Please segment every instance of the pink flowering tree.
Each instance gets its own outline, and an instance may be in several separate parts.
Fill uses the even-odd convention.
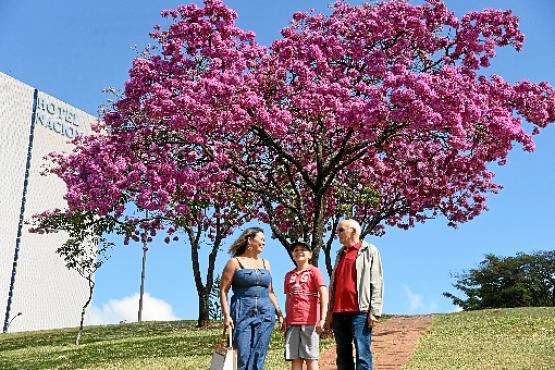
[[[507,82],[499,76],[485,76],[480,69],[489,66],[497,47],[511,46],[520,51],[524,38],[518,27],[518,18],[509,11],[489,10],[469,13],[458,20],[442,1],[431,0],[417,6],[401,0],[355,6],[338,1],[329,16],[297,12],[279,40],[266,49],[256,44],[252,33],[242,31],[233,24],[237,15],[218,0],[206,0],[203,7],[188,5],[162,14],[174,20],[167,30],[157,29],[151,35],[160,45],[160,53],[135,60],[122,98],[105,118],[111,130],[127,130],[130,117],[142,117],[149,126],[132,125],[133,135],[149,135],[152,129],[177,146],[195,143],[224,176],[213,180],[241,189],[261,221],[269,223],[275,236],[286,248],[293,239],[302,238],[310,242],[317,252],[323,245],[328,261],[334,222],[346,215],[362,221],[364,234],[382,234],[386,225],[408,228],[442,214],[451,226],[470,220],[486,209],[487,195],[500,189],[488,164],[505,164],[508,152],[516,142],[526,151],[534,150],[532,136],[555,119],[554,91],[548,83]]]
[[[324,249],[328,271],[332,268],[330,253],[335,227],[340,217],[353,217],[361,222],[364,234],[382,235],[386,226],[407,227],[443,215],[451,226],[469,221],[487,209],[487,196],[502,188],[494,180],[491,164],[504,165],[515,143],[527,151],[534,150],[533,135],[555,120],[555,94],[549,83],[508,82],[499,76],[488,76],[481,70],[490,64],[498,47],[510,46],[520,51],[524,38],[518,27],[518,18],[509,11],[489,10],[469,13],[459,19],[439,0],[412,5],[405,1],[391,1],[353,6],[340,1],[334,4],[330,15],[296,12],[289,26],[282,31],[282,37],[266,48],[256,44],[253,34],[235,26],[236,14],[219,0],[205,0],[202,7],[191,4],[161,13],[172,21],[168,28],[157,27],[151,35],[159,48],[133,60],[123,95],[104,116],[104,129],[112,139],[109,145],[125,145],[132,160],[122,176],[113,176],[105,167],[117,166],[120,150],[92,176],[81,178],[76,184],[67,178],[69,209],[89,209],[93,212],[121,212],[132,198],[139,208],[160,213],[172,220],[193,212],[186,200],[201,189],[208,189],[202,200],[210,203],[212,192],[218,201],[209,204],[228,208],[231,222],[247,214],[269,224],[275,237],[286,247],[298,237],[310,242],[316,252],[312,263],[318,264],[319,249]]]
[[[255,43],[253,34],[235,27],[236,14],[219,1],[206,0],[203,7],[188,5],[162,14],[174,20],[167,30],[158,29],[151,36],[159,42],[160,53],[135,59],[122,97],[104,118],[110,131],[151,138],[152,145],[170,145],[174,154],[182,146],[195,145],[196,155],[207,159],[216,174],[211,181],[240,189],[262,221],[267,222],[285,247],[297,237],[310,241],[317,252],[322,245],[328,227],[333,234],[333,221],[346,214],[362,221],[365,234],[381,234],[385,224],[406,228],[442,214],[452,226],[470,220],[486,209],[487,194],[500,190],[488,163],[505,164],[507,154],[515,142],[530,152],[535,147],[531,137],[555,118],[553,89],[546,83],[519,82],[512,85],[498,76],[485,77],[479,70],[489,65],[497,47],[510,45],[519,50],[524,38],[511,11],[488,10],[470,13],[458,20],[441,1],[429,1],[417,7],[401,0],[356,6],[336,2],[331,16],[296,12],[290,26],[282,31],[283,37],[265,49]],[[530,123],[528,132],[523,118]]]
[[[243,150],[237,146],[229,153],[242,153],[233,159],[237,172],[243,176],[242,184],[254,184],[252,191],[274,191],[279,202],[272,201],[273,208],[266,207],[266,213],[276,226],[277,233],[307,236],[315,249],[321,246],[325,228],[335,216],[345,214],[362,221],[365,233],[381,233],[385,224],[407,228],[438,215],[446,216],[450,225],[468,221],[486,209],[486,195],[500,190],[488,163],[505,164],[508,152],[516,141],[526,150],[534,150],[531,135],[555,119],[555,94],[547,83],[534,84],[529,82],[508,83],[498,76],[487,77],[480,74],[480,69],[489,65],[496,47],[510,45],[519,50],[523,41],[517,19],[510,11],[488,10],[468,14],[458,20],[441,1],[429,1],[417,7],[401,0],[359,6],[337,3],[331,16],[302,13],[295,14],[290,26],[282,31],[283,38],[274,42],[266,57],[254,73],[259,94],[250,111],[246,140],[259,151]],[[525,131],[524,118],[531,124],[530,132]]]
[[[500,186],[493,182],[494,174],[487,168],[490,163],[505,164],[508,152],[515,142],[530,152],[534,147],[531,136],[555,119],[553,89],[546,83],[519,82],[511,85],[498,76],[486,77],[480,74],[480,68],[488,66],[497,46],[511,45],[519,51],[524,37],[518,29],[518,19],[508,11],[489,10],[467,14],[458,21],[438,0],[420,6],[413,6],[404,2],[393,2],[357,7],[339,3],[330,17],[296,14],[291,28],[284,30],[284,39],[274,43],[275,69],[284,64],[287,75],[296,76],[296,82],[286,78],[276,92],[293,91],[285,100],[300,102],[294,107],[288,107],[289,111],[301,110],[304,114],[295,116],[305,126],[312,123],[311,130],[295,132],[295,137],[303,136],[315,149],[311,162],[296,167],[316,167],[313,183],[331,184],[335,181],[336,187],[316,187],[315,193],[330,194],[322,209],[334,208],[352,190],[347,197],[367,194],[367,202],[353,202],[351,210],[342,210],[363,222],[364,233],[382,233],[384,224],[407,228],[440,214],[444,215],[452,226],[470,220],[486,208],[486,194],[497,192]],[[302,43],[313,46],[306,48],[299,47]],[[319,117],[314,121],[303,117]],[[318,218],[318,212],[314,212],[313,220]],[[523,125],[523,118],[531,124]]]

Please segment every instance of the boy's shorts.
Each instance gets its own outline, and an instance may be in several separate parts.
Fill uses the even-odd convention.
[[[315,325],[292,325],[287,327],[285,335],[285,359],[287,360],[300,359],[317,360],[319,357],[319,336],[315,329]]]

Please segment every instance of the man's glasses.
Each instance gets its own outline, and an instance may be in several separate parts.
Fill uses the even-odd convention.
[[[337,233],[341,233],[347,230],[346,228],[341,227],[337,229]]]

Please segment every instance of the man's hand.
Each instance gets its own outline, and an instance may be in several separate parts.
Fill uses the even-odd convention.
[[[368,326],[369,328],[373,328],[379,321],[379,318],[371,314],[369,314],[368,317]]]
[[[328,315],[324,323],[324,328],[323,326],[324,331],[331,331],[332,329],[332,315]]]

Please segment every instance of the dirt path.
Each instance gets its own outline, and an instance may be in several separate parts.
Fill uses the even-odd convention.
[[[403,366],[407,363],[415,349],[418,342],[432,321],[432,315],[422,315],[424,316],[394,317],[384,321],[375,328],[372,336],[373,366],[373,370],[401,370]],[[320,370],[336,370],[335,359],[335,346],[332,346],[321,354],[320,359]]]

